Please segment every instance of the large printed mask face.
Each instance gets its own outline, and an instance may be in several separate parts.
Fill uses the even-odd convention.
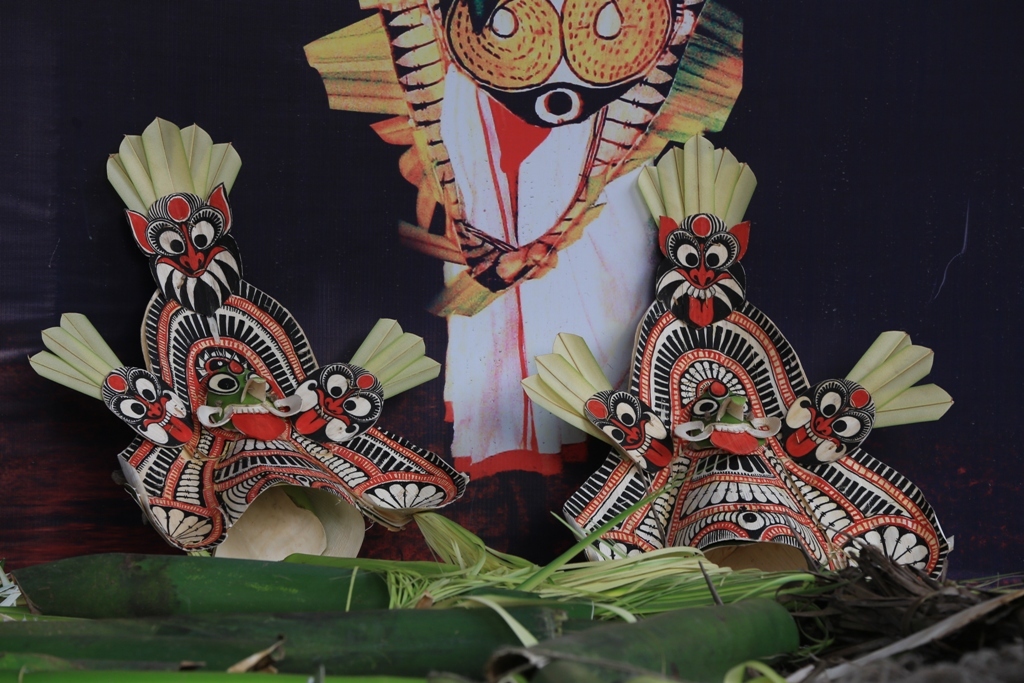
[[[190,415],[179,398],[165,386],[156,375],[141,369],[124,367],[113,371],[107,376],[101,389],[102,397],[107,408],[145,439],[160,446],[171,448],[186,444],[193,436],[193,425]]]
[[[843,379],[823,381],[797,398],[787,413],[779,439],[788,455],[796,461],[806,463],[835,461],[863,442],[871,430],[875,416],[875,408],[869,392],[855,382]]]
[[[312,438],[325,439],[338,443],[348,441],[373,426],[381,413],[383,402],[383,387],[373,374],[357,366],[340,363],[325,366],[319,370],[316,377],[306,381],[297,389],[296,394],[302,401],[294,424],[297,431]]]
[[[673,454],[668,431],[660,418],[651,408],[629,393],[618,391],[602,391],[589,398],[584,406],[589,420],[611,438],[626,455],[645,470],[653,473],[669,464]]]
[[[158,199],[150,208],[146,216],[130,210],[126,211],[137,245],[149,255],[152,273],[164,296],[204,316],[210,316],[230,295],[237,293],[241,274],[240,258],[234,240],[227,235],[231,225],[231,214],[224,185],[218,185],[205,203],[196,195],[185,193],[173,194]]]
[[[728,230],[721,219],[709,214],[697,214],[687,218],[680,227],[671,218],[662,217],[660,226],[662,250],[666,257],[658,272],[656,288],[658,300],[672,311],[676,318],[695,327],[704,327],[725,318],[745,301],[745,273],[739,261],[745,253],[748,243],[749,223],[740,223]]]
[[[446,9],[445,28],[449,49],[462,68],[501,103],[523,120],[538,126],[554,126],[583,120],[624,92],[651,69],[668,44],[674,19],[668,0],[568,0],[553,3],[548,0],[456,0]]]

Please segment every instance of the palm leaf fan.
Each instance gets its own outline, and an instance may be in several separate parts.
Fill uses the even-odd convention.
[[[229,194],[240,169],[241,160],[231,143],[213,143],[210,135],[196,124],[183,129],[170,122],[157,117],[145,130],[142,135],[126,135],[117,153],[110,156],[107,163],[107,178],[129,209],[143,213],[160,197],[178,193],[191,193],[206,199],[215,187],[223,183]]]
[[[357,350],[350,362],[365,369],[374,374],[383,385],[385,400],[437,377],[440,372],[440,364],[425,355],[425,344],[421,337],[403,331],[397,321],[390,319],[380,319]]]
[[[530,399],[571,425],[610,444],[615,445],[610,437],[591,423],[583,411],[587,400],[598,392],[612,390],[612,386],[583,338],[573,334],[561,333],[556,336],[552,354],[539,355],[534,359],[539,373],[522,380],[522,386]]]
[[[912,344],[909,334],[899,331],[887,331],[880,335],[847,376],[849,380],[857,382],[871,394],[875,404],[876,415],[873,427],[883,427],[937,420],[945,414],[953,402],[949,394],[935,384],[914,385],[931,372],[934,356],[932,349]]]
[[[727,149],[717,149],[702,135],[694,135],[681,146],[674,144],[669,145],[655,164],[643,168],[638,179],[639,189],[653,217],[658,220],[662,217],[671,218],[678,226],[685,218],[699,213],[712,214],[723,220],[728,228],[741,222],[756,186],[756,176],[747,164],[738,162],[735,156]]]
[[[104,380],[113,370],[123,365],[95,328],[83,314],[66,313],[61,316],[60,326],[48,328],[41,333],[44,344],[50,351],[42,351],[29,358],[30,365],[36,373],[48,379],[102,401],[101,387]]]

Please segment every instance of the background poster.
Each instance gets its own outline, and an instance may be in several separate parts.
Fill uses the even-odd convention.
[[[382,117],[329,110],[320,76],[306,64],[302,46],[364,16],[353,0],[319,3],[181,2],[148,7],[135,3],[2,3],[0,25],[0,553],[14,567],[74,554],[105,551],[169,552],[110,474],[131,434],[99,404],[34,376],[24,358],[40,348],[38,332],[67,311],[86,312],[126,363],[141,364],[138,333],[143,308],[154,288],[145,260],[131,241],[118,198],[105,179],[104,162],[125,133],[138,133],[156,116],[205,128],[217,140],[234,141],[244,165],[231,197],[246,278],[282,302],[302,324],[321,363],[347,358],[378,316],[397,317],[406,329],[426,337],[429,355],[444,358],[447,325],[422,310],[442,284],[438,263],[399,246],[395,223],[414,216],[415,190],[399,176],[397,160],[403,149],[382,143],[368,126]],[[880,8],[851,3],[733,1],[725,3],[745,18],[745,86],[726,128],[711,139],[754,167],[760,183],[750,208],[752,249],[744,259],[751,300],[778,324],[800,355],[811,381],[845,373],[881,330],[902,329],[937,352],[933,380],[958,402],[941,422],[879,430],[868,438],[866,450],[912,479],[927,495],[956,546],[949,563],[954,577],[1020,569],[1024,553],[1020,401],[1024,219],[1024,134],[1019,123],[1021,47],[1019,11],[1007,4],[905,1]],[[570,543],[569,533],[549,515],[602,460],[605,448],[596,445],[586,462],[565,463],[559,475],[507,472],[476,480],[449,513],[494,546],[544,562]],[[380,424],[444,455],[451,439],[438,380],[389,402]],[[373,528],[363,554],[390,557],[423,556],[424,547],[413,529],[397,535]]]

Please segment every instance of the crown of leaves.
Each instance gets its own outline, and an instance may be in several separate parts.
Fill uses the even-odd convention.
[[[156,200],[167,195],[186,192],[207,198],[212,190],[222,183],[229,194],[241,166],[241,158],[230,143],[213,143],[210,134],[194,124],[181,130],[171,122],[157,118],[139,135],[126,135],[117,153],[110,156],[107,163],[108,179],[128,208],[144,214]]]
[[[658,220],[665,215],[680,225],[687,217],[697,214],[712,214],[723,220],[728,228],[741,222],[756,186],[756,177],[748,165],[739,162],[727,148],[715,149],[710,141],[699,134],[692,137],[682,146],[672,144],[668,146],[654,165],[643,167],[638,179],[639,189],[653,217]]]

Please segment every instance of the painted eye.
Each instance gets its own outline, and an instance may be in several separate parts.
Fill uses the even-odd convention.
[[[687,244],[683,244],[676,250],[676,258],[678,263],[686,267],[695,268],[699,265],[700,261],[699,253],[693,245]]]
[[[230,394],[236,392],[239,387],[239,382],[234,376],[226,374],[220,374],[211,379],[209,385],[209,389],[215,393],[222,394]]]
[[[615,411],[619,421],[628,426],[632,426],[636,423],[637,419],[636,411],[634,409],[629,403],[624,402],[617,405]]]
[[[136,392],[146,400],[152,402],[156,400],[158,396],[156,389],[152,382],[147,379],[141,378],[136,383]]]
[[[341,374],[335,374],[327,379],[326,386],[326,391],[331,397],[338,398],[348,391],[349,385],[347,378]]]
[[[611,40],[618,36],[622,29],[623,18],[621,13],[614,2],[607,2],[597,14],[594,27],[595,34],[606,40]]]
[[[705,260],[708,267],[715,268],[723,266],[729,260],[729,252],[725,245],[719,243],[711,245],[707,250],[705,256]]]
[[[831,425],[834,433],[842,437],[852,437],[857,435],[861,430],[862,426],[861,422],[857,418],[847,415],[837,420]]]
[[[623,443],[625,436],[624,432],[620,429],[612,425],[608,425],[602,428],[605,433],[610,437],[611,437],[614,442],[619,443]]]
[[[719,407],[719,403],[712,399],[701,399],[694,404],[692,411],[692,415],[703,416],[717,413]]]
[[[490,4],[494,9],[483,31],[476,31],[469,2],[452,2],[445,19],[448,44],[455,59],[478,83],[502,90],[519,90],[545,84],[559,65],[562,55],[561,32],[559,11],[547,0],[499,0]]]
[[[140,418],[144,416],[146,412],[146,407],[140,401],[133,399],[125,399],[120,402],[118,408],[123,415],[135,418]]]
[[[356,417],[364,417],[370,413],[373,407],[372,403],[364,397],[356,396],[350,398],[344,402],[343,407],[348,413]]]
[[[822,415],[826,417],[831,417],[837,414],[842,404],[842,397],[837,392],[829,391],[821,399],[819,409]]]
[[[191,237],[193,245],[199,249],[205,249],[212,245],[215,237],[215,228],[208,220],[200,220],[191,228]]]
[[[492,17],[490,27],[492,32],[500,38],[510,38],[519,30],[519,23],[515,14],[506,7],[503,7],[496,10]]]
[[[184,253],[185,249],[185,244],[179,232],[174,229],[167,229],[160,233],[157,239],[157,243],[162,250],[169,254],[175,255]]]
[[[740,526],[745,530],[752,531],[759,529],[765,525],[760,515],[750,511],[741,513],[737,520]]]
[[[225,367],[228,363],[227,359],[219,358],[214,358],[206,361],[206,370],[209,372],[215,372]]]

